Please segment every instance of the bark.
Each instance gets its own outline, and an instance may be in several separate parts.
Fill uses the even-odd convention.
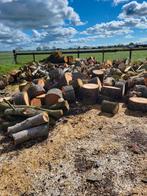
[[[45,105],[48,106],[53,105],[59,102],[57,101],[64,96],[62,94],[62,91],[59,89],[54,88],[54,89],[49,90],[45,97]]]
[[[26,120],[11,127],[9,127],[7,132],[11,135],[11,134],[16,133],[22,130],[23,130],[37,126],[41,125],[42,124],[48,123],[49,122],[49,118],[47,113],[44,112],[42,113],[27,119]]]
[[[119,108],[119,103],[107,101],[105,99],[102,103],[101,110],[103,112],[114,114],[116,114],[118,112]]]
[[[122,97],[122,90],[121,89],[117,87],[107,86],[103,86],[101,92],[101,94],[107,97],[109,97],[113,99],[121,99]]]
[[[76,98],[74,88],[71,86],[64,86],[62,89],[64,99],[71,103],[76,101]]]
[[[26,92],[21,92],[19,93],[14,95],[13,98],[12,98],[15,105],[29,105],[29,100],[28,93]]]
[[[102,70],[93,70],[92,73],[92,77],[98,77],[100,79],[101,83],[103,83],[104,75],[104,71]]]
[[[134,111],[138,111],[147,112],[147,98],[137,97],[132,97],[130,98],[129,98],[127,107],[129,107],[127,108]]]
[[[49,128],[48,124],[44,124],[33,128],[23,130],[17,133],[13,134],[12,135],[13,140],[15,145],[20,144],[29,140],[30,140],[42,137],[48,137],[49,129]]]

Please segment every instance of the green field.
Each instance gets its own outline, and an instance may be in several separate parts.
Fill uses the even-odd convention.
[[[18,69],[19,67],[24,65],[25,63],[30,62],[34,59],[33,58],[32,55],[22,56],[18,56],[17,62],[18,60],[18,65],[15,65],[13,57],[13,54],[10,52],[0,52],[0,74],[4,74],[9,72],[14,69]],[[110,59],[108,60],[119,59],[127,58],[129,56],[129,52],[113,52],[109,53],[105,53],[105,60]],[[141,60],[143,60],[147,58],[147,51],[134,51],[132,54],[132,61]],[[80,58],[84,58],[87,57],[92,56],[96,57],[97,60],[101,62],[102,58],[102,54],[98,53],[92,53],[88,54],[80,54]],[[43,59],[47,57],[49,55],[36,55],[36,60],[38,61]],[[76,57],[78,56],[74,55],[72,56]]]

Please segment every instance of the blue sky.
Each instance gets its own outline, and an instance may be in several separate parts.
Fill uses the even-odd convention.
[[[118,44],[126,44],[130,42],[147,43],[147,1],[137,0],[139,1],[121,0],[0,0],[0,50],[10,50],[18,47],[22,47],[25,49],[34,49],[39,46],[60,47],[65,48],[69,47],[88,46],[94,46]]]

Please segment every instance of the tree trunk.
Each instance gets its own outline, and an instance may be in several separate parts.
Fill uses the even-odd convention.
[[[48,124],[44,124],[33,128],[28,129],[28,128],[21,131],[17,133],[13,134],[12,135],[13,140],[15,145],[20,144],[26,141],[42,137],[48,137],[49,129],[49,128]]]
[[[76,98],[74,88],[71,86],[64,86],[62,89],[64,99],[71,103],[74,102],[75,102]]]
[[[47,113],[45,112],[42,113],[27,119],[26,120],[11,127],[9,127],[7,132],[11,135],[11,134],[16,133],[22,130],[23,130],[37,126],[38,126],[45,123],[49,122],[49,118]]]
[[[82,95],[82,99],[84,104],[96,104],[96,103],[98,99],[98,95],[99,89],[98,85],[94,84],[90,84],[91,83],[87,84],[84,84],[81,89]]]
[[[103,86],[101,92],[101,94],[107,97],[109,97],[113,99],[118,99],[122,98],[122,90],[121,89],[117,87],[107,86]]]
[[[134,111],[138,111],[147,112],[147,98],[135,97],[130,97],[132,98],[129,98],[127,107],[129,107],[127,108]]]
[[[105,99],[102,103],[101,110],[103,112],[114,114],[116,114],[118,112],[119,108],[119,103],[107,101]]]
[[[63,98],[62,91],[59,89],[54,88],[54,89],[49,90],[45,97],[45,104],[47,107],[51,105],[53,105],[59,102],[57,101],[61,98]]]
[[[28,93],[26,92],[21,92],[19,93],[14,95],[12,98],[15,105],[29,105],[29,100]]]

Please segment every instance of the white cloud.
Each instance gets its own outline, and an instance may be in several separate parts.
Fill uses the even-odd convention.
[[[121,3],[128,2],[130,0],[113,0],[113,2],[116,6],[117,5]]]
[[[28,28],[39,28],[43,26],[47,26],[54,27],[54,26],[63,25],[66,19],[69,23],[76,25],[80,25],[83,24],[80,19],[79,15],[75,12],[73,8],[68,5],[68,0],[55,0],[57,1],[51,0],[25,0],[27,1],[21,0],[1,0],[0,3],[0,16],[1,22],[5,23],[8,26],[25,29]]]
[[[145,1],[142,2],[144,3],[139,3],[135,1],[133,1],[129,3],[124,5],[122,8],[122,12],[119,16],[119,18],[123,18],[134,17],[147,17],[147,2]]]

